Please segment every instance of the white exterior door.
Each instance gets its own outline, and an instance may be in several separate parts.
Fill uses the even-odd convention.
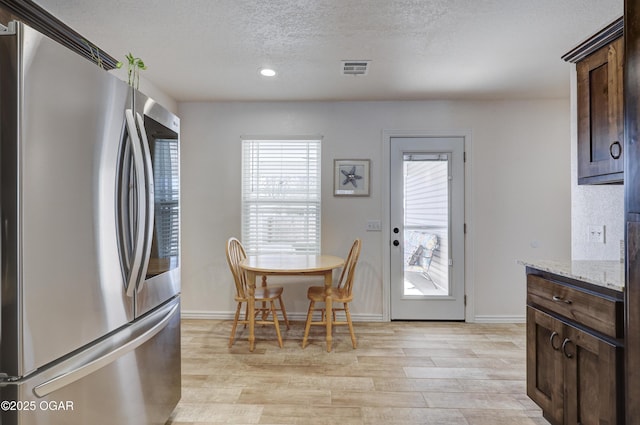
[[[390,274],[391,320],[464,320],[465,305],[464,294],[464,137],[391,137],[390,142]]]

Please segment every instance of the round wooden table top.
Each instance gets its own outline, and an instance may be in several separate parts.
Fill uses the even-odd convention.
[[[302,273],[321,272],[338,268],[344,265],[344,259],[336,256],[328,255],[261,255],[257,256],[249,256],[240,263],[241,267],[246,270],[261,273],[293,273]]]

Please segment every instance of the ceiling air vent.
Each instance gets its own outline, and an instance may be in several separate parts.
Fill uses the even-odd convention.
[[[360,75],[367,75],[368,73],[370,61],[366,60],[346,60],[342,62],[342,75],[353,75],[355,76]]]

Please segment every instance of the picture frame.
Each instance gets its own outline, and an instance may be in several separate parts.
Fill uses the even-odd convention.
[[[370,159],[334,159],[334,196],[370,196]]]

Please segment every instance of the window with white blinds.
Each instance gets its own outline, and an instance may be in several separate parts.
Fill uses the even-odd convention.
[[[286,253],[295,254],[320,254],[321,196],[320,163],[320,140],[264,140],[242,139],[242,242],[249,255]]]

